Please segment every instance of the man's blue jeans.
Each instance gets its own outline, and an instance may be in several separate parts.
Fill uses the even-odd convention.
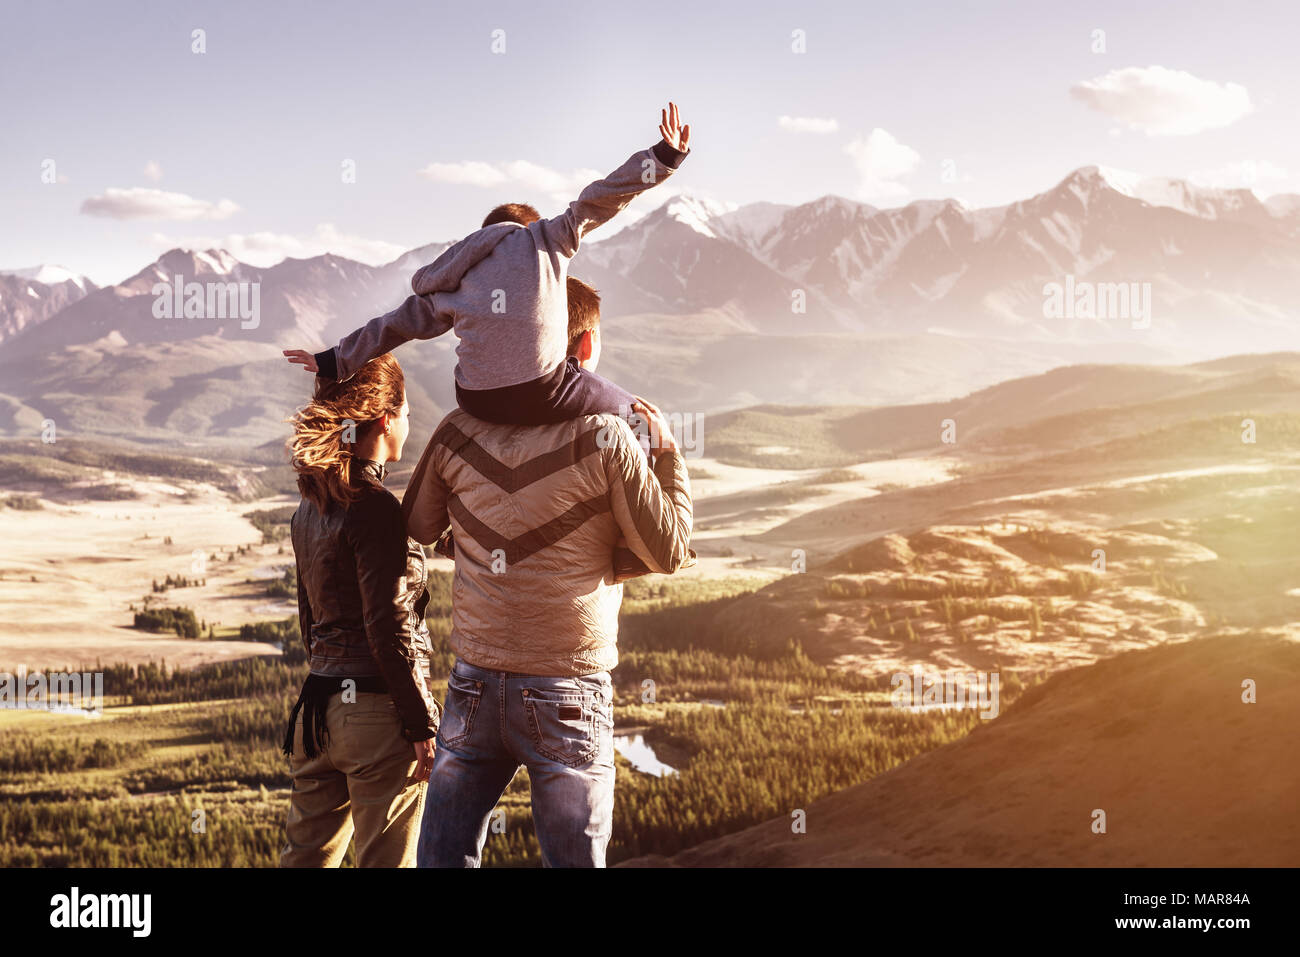
[[[529,773],[533,821],[545,867],[603,867],[612,825],[615,774],[613,740],[613,688],[608,671],[579,677],[545,677],[503,672],[476,667],[458,658],[450,675],[427,795],[417,856],[418,867],[478,867],[492,812],[521,763]]]

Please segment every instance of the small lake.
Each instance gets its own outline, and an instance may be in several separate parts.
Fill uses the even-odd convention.
[[[614,746],[617,752],[627,758],[636,770],[659,777],[678,773],[675,769],[660,761],[651,746],[645,741],[642,733],[614,735]]]

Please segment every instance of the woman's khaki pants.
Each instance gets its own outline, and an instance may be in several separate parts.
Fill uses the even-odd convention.
[[[314,758],[307,758],[302,741],[302,713],[295,724],[293,754],[289,757],[292,789],[287,825],[287,842],[281,854],[280,867],[339,867],[355,828],[358,867],[413,867],[427,785],[412,781],[416,760],[412,744],[403,738],[396,708],[388,694],[355,692],[355,703],[344,703],[342,692],[332,695],[327,710],[328,746]]]

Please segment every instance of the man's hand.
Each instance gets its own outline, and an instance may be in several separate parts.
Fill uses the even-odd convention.
[[[305,367],[306,371],[317,375],[319,370],[313,353],[308,352],[304,350],[284,350],[283,354],[291,364],[299,364]]]
[[[677,105],[670,101],[668,109],[661,111],[662,117],[659,129],[664,140],[669,146],[682,152],[687,152],[690,133],[690,127],[681,125]]]
[[[452,529],[449,526],[441,535],[433,545],[433,549],[434,553],[443,557],[454,560],[455,556],[454,537]]]
[[[646,418],[650,428],[650,453],[652,460],[657,460],[658,456],[667,451],[677,451],[678,447],[668,422],[658,408],[643,398],[636,396],[632,407],[634,411]]]
[[[416,764],[413,779],[418,782],[428,782],[430,775],[435,753],[435,738],[426,740],[413,742]]]

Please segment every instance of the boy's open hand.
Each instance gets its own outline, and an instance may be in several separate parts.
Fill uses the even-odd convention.
[[[633,411],[645,418],[649,426],[650,449],[649,450],[652,461],[658,459],[659,455],[669,451],[679,451],[669,423],[657,406],[638,396],[634,396]]]
[[[668,109],[661,111],[662,117],[659,129],[664,140],[669,146],[682,152],[687,152],[690,133],[690,127],[681,125],[677,105],[670,101]]]
[[[283,354],[291,364],[302,364],[309,373],[317,374],[319,371],[315,358],[313,354],[304,350],[284,350]]]

